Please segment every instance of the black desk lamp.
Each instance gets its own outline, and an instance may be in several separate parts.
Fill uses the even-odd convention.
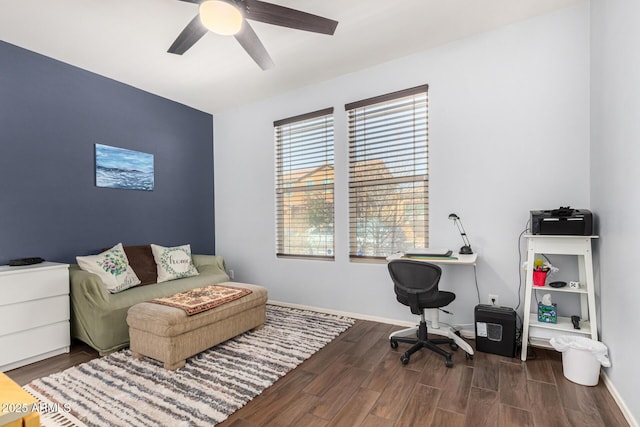
[[[459,217],[455,213],[451,213],[448,217],[449,220],[453,220],[457,226],[463,240],[464,246],[460,247],[459,254],[473,254],[470,244],[465,231],[463,227]]]

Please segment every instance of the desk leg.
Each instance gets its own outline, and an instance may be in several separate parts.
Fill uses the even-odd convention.
[[[450,327],[446,327],[445,329],[441,329],[439,323],[439,309],[428,309],[429,314],[431,322],[431,327],[427,329],[428,333],[444,336],[451,339],[461,348],[470,355],[474,355],[474,352],[470,345],[465,341],[458,335],[454,333]]]
[[[437,328],[431,328],[427,330],[429,333],[446,337],[452,339],[458,346],[460,348],[470,355],[474,355],[474,351],[472,347],[462,338],[456,334],[449,328],[443,329]]]

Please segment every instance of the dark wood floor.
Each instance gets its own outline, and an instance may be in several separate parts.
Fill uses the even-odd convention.
[[[400,343],[399,350],[391,350],[388,340],[389,332],[402,328],[385,324],[358,320],[355,325],[222,423],[220,427],[291,426],[406,426],[410,427],[427,426],[534,426],[538,427],[569,426],[629,426],[602,381],[595,388],[577,385],[563,378],[561,356],[554,351],[535,349],[536,358],[523,363],[518,359],[477,352],[473,360],[466,360],[462,349],[454,354],[454,368],[446,368],[442,357],[426,350],[416,353],[406,367],[400,363],[400,355],[409,345]],[[96,351],[77,343],[71,353],[8,372],[9,376],[22,385],[34,379],[98,357]]]

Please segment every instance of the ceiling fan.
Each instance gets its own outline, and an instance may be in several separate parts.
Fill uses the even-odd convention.
[[[234,35],[235,38],[263,71],[272,68],[274,64],[268,53],[247,20],[251,20],[289,28],[330,35],[334,34],[338,22],[330,19],[286,7],[257,0],[179,0],[200,5],[199,14],[195,16],[179,35],[167,51],[171,53],[181,55],[185,52],[210,30],[219,34],[228,35]]]

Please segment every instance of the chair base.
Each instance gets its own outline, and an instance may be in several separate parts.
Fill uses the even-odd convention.
[[[445,358],[445,365],[448,367],[453,367],[452,354],[437,346],[441,344],[448,344],[454,352],[459,348],[463,349],[466,353],[467,359],[472,359],[474,352],[471,346],[458,335],[449,328],[443,329],[436,327],[429,328],[429,333],[446,337],[441,339],[428,339],[426,321],[423,314],[421,317],[421,321],[418,326],[405,329],[391,333],[389,337],[391,348],[398,348],[398,342],[409,343],[414,345],[401,356],[402,363],[407,364],[412,354],[423,348],[427,348],[441,355]],[[435,324],[439,326],[437,320],[438,311],[435,311]]]

